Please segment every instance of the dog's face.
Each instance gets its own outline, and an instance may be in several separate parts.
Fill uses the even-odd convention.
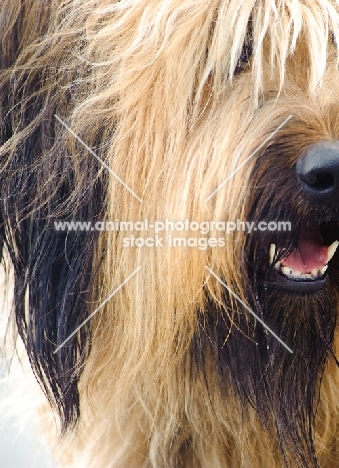
[[[257,227],[261,220],[272,222],[290,221],[292,228],[290,232],[253,232],[244,240],[242,257],[239,261],[247,303],[271,330],[293,350],[293,355],[261,323],[252,328],[249,318],[241,310],[235,321],[236,325],[229,336],[230,321],[218,321],[219,307],[211,306],[212,315],[205,340],[206,347],[211,348],[217,362],[219,374],[224,377],[224,389],[231,380],[245,404],[250,401],[269,428],[275,427],[285,455],[292,465],[311,466],[317,462],[313,451],[314,421],[317,407],[323,409],[321,399],[319,404],[321,376],[328,356],[338,362],[332,348],[337,320],[339,292],[338,255],[339,223],[338,198],[339,150],[338,135],[339,127],[337,97],[338,87],[335,81],[326,82],[315,99],[311,97],[298,84],[300,72],[292,64],[290,79],[281,95],[272,97],[281,112],[281,122],[290,115],[292,116],[277,135],[255,157],[246,188],[251,195],[246,203],[246,220],[255,221]],[[259,111],[254,125],[261,125],[264,120],[262,139],[273,132],[279,122],[268,122],[265,106],[270,106],[270,97],[263,97],[262,118]],[[230,304],[230,295],[226,291],[224,304]],[[332,75],[338,77],[337,72],[333,70]],[[289,457],[292,452],[293,462]]]
[[[317,463],[314,448],[314,427],[316,408],[323,410],[320,389],[321,378],[328,357],[338,363],[333,348],[338,309],[339,289],[338,257],[339,223],[339,160],[338,71],[328,62],[323,82],[314,94],[310,93],[305,80],[307,66],[305,43],[301,40],[294,54],[286,63],[286,78],[283,89],[279,92],[279,80],[263,72],[263,91],[260,95],[258,108],[240,144],[248,145],[239,161],[248,163],[225,189],[233,206],[228,212],[229,218],[239,208],[238,217],[254,222],[257,227],[263,219],[268,223],[291,222],[291,231],[254,231],[245,237],[233,235],[233,247],[238,250],[233,262],[240,273],[245,300],[263,323],[253,322],[231,292],[238,292],[237,283],[233,284],[230,292],[225,290],[221,305],[211,299],[207,308],[207,316],[202,314],[200,331],[194,340],[193,355],[201,370],[206,366],[206,349],[210,350],[222,380],[222,388],[234,387],[245,405],[250,403],[270,430],[276,430],[285,458],[298,466],[312,466]],[[233,90],[235,94],[252,79],[253,68],[246,68],[236,77]],[[223,260],[215,260],[214,269],[228,285],[232,284],[233,266],[217,268]],[[239,99],[239,116],[246,113],[245,93],[241,90],[244,101]],[[329,42],[329,49],[336,55],[336,44]],[[241,200],[233,200],[232,189]],[[277,336],[292,349],[287,350]],[[274,135],[275,129],[283,123],[283,127]],[[264,56],[268,62],[269,45]],[[229,395],[226,390],[224,397],[226,402]],[[245,186],[244,193],[240,187],[243,182]]]
[[[1,116],[1,219],[2,237],[15,269],[15,317],[36,374],[62,418],[65,429],[76,422],[89,397],[97,396],[98,432],[106,443],[107,420],[117,419],[129,435],[139,432],[145,456],[153,457],[153,464],[177,463],[176,454],[193,446],[198,466],[223,466],[222,461],[237,460],[236,449],[243,446],[235,434],[242,421],[241,404],[250,437],[259,428],[274,432],[282,455],[297,466],[317,466],[313,433],[321,379],[328,356],[336,360],[333,347],[339,300],[339,120],[339,75],[338,68],[339,8],[336,1],[288,2],[268,6],[262,2],[168,2],[122,2],[85,8],[77,3],[60,7],[50,21],[36,12],[14,10],[9,0],[5,2],[16,21],[8,23],[0,17],[8,29],[3,39],[0,82]],[[55,232],[53,220],[95,221],[104,219],[136,222],[146,218],[150,220],[241,221],[255,223],[290,223],[290,231],[232,230],[223,246],[206,249],[168,247],[171,232],[164,233],[165,248],[124,248],[122,232]],[[23,44],[18,42],[17,29],[24,18],[39,25]],[[119,288],[140,265],[142,270],[125,289]],[[211,437],[213,459],[203,452],[204,441]],[[16,45],[21,51],[13,62],[8,51]],[[250,416],[254,407],[256,422]]]

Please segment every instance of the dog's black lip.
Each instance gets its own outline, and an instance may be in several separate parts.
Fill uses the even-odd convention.
[[[291,291],[298,293],[311,293],[319,290],[324,288],[328,279],[328,274],[327,272],[320,277],[313,280],[305,280],[291,279],[283,275],[274,269],[271,273],[270,278],[268,285],[276,288]]]

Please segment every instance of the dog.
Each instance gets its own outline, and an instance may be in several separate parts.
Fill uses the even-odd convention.
[[[2,251],[14,274],[13,309],[9,320],[24,345],[31,369],[43,392],[42,413],[48,418],[52,439],[57,440],[63,466],[127,468],[332,467],[339,465],[339,392],[337,319],[339,300],[338,246],[339,234],[339,4],[337,0],[167,0],[50,0],[2,0],[0,7],[0,234]],[[286,222],[292,229],[274,229]]]

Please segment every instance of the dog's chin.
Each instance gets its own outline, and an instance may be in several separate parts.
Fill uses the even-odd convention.
[[[267,285],[274,288],[301,294],[308,294],[327,288],[331,282],[332,273],[337,269],[339,253],[339,226],[337,222],[334,221],[311,225],[300,237],[293,248],[287,248],[271,243],[269,250],[269,268],[267,277]]]

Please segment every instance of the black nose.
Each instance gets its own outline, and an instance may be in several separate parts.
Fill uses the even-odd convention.
[[[332,207],[339,207],[339,141],[321,142],[310,147],[297,163],[297,174],[302,186],[303,190],[311,198],[313,202],[319,205],[326,205]]]

